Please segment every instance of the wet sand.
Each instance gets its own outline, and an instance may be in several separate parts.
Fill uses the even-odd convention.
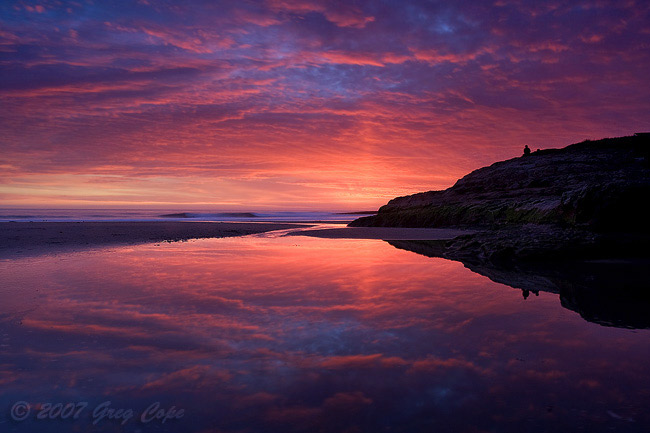
[[[452,239],[458,236],[475,233],[469,230],[426,228],[404,228],[382,227],[346,227],[344,228],[336,228],[305,230],[289,233],[288,236],[308,236],[333,239],[339,238],[352,239],[369,239],[392,240],[447,240]]]
[[[166,222],[151,221],[153,222],[0,222],[0,258],[7,258],[38,255],[110,245],[124,245],[153,242],[178,241],[199,238],[215,238],[246,235],[301,227],[305,225],[277,223]]]

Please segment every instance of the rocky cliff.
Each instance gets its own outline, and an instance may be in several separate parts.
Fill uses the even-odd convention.
[[[393,199],[379,210],[376,215],[360,218],[352,222],[350,226],[445,227],[451,226],[498,227],[526,224],[550,224],[599,231],[619,230],[623,226],[626,231],[633,230],[647,231],[647,216],[644,210],[646,201],[650,198],[650,138],[646,133],[633,136],[581,142],[561,149],[551,149],[534,152],[529,155],[504,161],[476,170],[457,181],[455,185],[445,191],[431,191]]]
[[[478,230],[475,234],[459,237],[445,243],[440,252],[440,256],[465,262],[502,264],[520,261],[542,261],[647,255],[650,241],[650,226],[646,208],[650,197],[650,137],[647,133],[633,136],[581,142],[562,148],[534,152],[529,155],[496,163],[468,174],[447,190],[426,192],[394,199],[380,209],[376,215],[360,218],[352,222],[351,226],[426,227],[470,227]]]

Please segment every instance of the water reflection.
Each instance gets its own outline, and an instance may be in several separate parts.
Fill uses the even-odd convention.
[[[460,263],[413,254],[378,241],[248,237],[133,247],[0,262],[1,283],[0,424],[3,431],[55,431],[93,428],[100,431],[278,431],[506,431],[646,431],[649,424],[650,376],[645,367],[650,351],[649,332],[597,326],[560,307],[555,296],[543,292],[533,301],[466,269]],[[104,401],[139,413],[153,402],[185,409],[185,417],[162,424],[105,420],[92,427],[90,415],[77,420],[12,420],[8,411],[18,399],[36,405],[40,402],[88,401],[91,408]]]
[[[521,290],[523,298],[527,299],[531,294],[538,296],[540,291],[559,294],[561,305],[580,314],[584,319],[601,325],[637,329],[650,328],[650,294],[648,290],[648,268],[650,263],[648,259],[579,262],[569,264],[547,263],[522,263],[506,265],[483,261],[463,261],[465,267],[496,282]],[[386,241],[394,247],[407,250],[429,257],[441,257],[443,252],[442,244],[438,241]]]

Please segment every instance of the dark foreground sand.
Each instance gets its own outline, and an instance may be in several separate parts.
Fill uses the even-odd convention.
[[[317,229],[309,230],[303,230],[289,233],[288,236],[308,236],[333,239],[339,238],[356,239],[404,240],[448,240],[462,235],[475,233],[473,231],[467,230],[447,229],[425,228],[404,228],[382,227],[348,227],[344,228]]]
[[[208,222],[159,222],[0,222],[0,258],[9,258],[23,256],[29,256],[109,245],[125,245],[151,242],[176,241],[198,238],[214,238],[246,235],[301,227],[305,225],[273,223],[230,223]]]

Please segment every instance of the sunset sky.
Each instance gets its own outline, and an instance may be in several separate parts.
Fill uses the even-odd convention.
[[[0,7],[0,207],[154,207],[174,209],[260,210],[373,210],[394,196],[451,186],[457,178],[481,166],[520,155],[524,144],[534,148],[559,147],[588,138],[628,135],[650,129],[650,2],[643,0],[534,1],[296,0],[223,1],[1,1]]]

